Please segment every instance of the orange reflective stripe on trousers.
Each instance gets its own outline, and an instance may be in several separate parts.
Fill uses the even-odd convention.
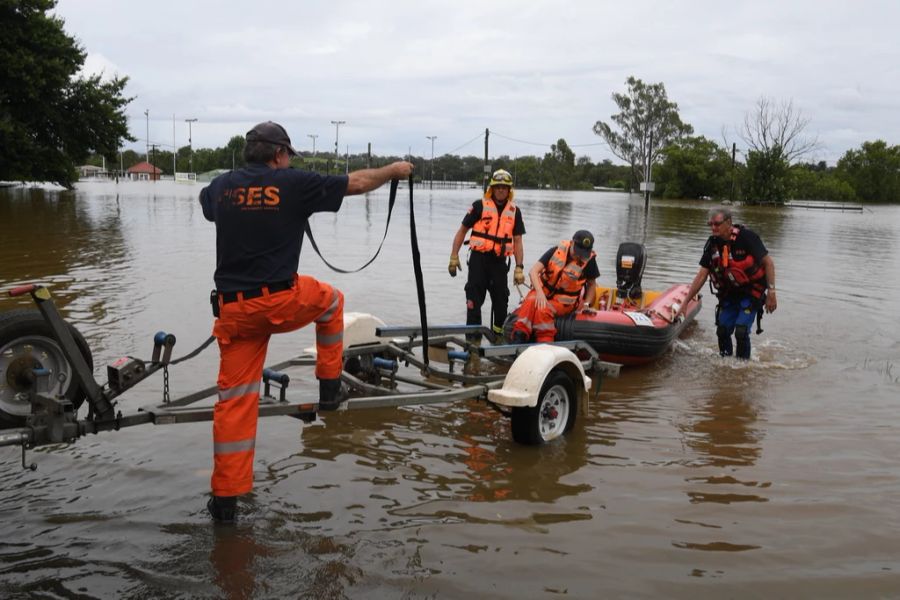
[[[258,403],[261,380],[270,334],[293,331],[315,321],[317,354],[316,375],[321,378],[338,378],[342,369],[343,333],[343,294],[331,286],[306,276],[295,276],[294,289],[222,305],[220,315],[214,326],[213,333],[217,338],[220,351],[219,398],[215,406],[213,423],[214,465],[211,483],[214,496],[231,496],[244,494],[252,489],[254,456],[258,415]]]

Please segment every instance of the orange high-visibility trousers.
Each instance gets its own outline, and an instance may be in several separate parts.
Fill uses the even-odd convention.
[[[536,292],[531,290],[517,310],[517,319],[511,331],[524,333],[529,340],[534,333],[535,341],[543,343],[555,341],[557,330],[555,326],[555,318],[565,316],[574,311],[577,303],[564,304],[553,298],[548,299],[547,307],[543,309],[538,309],[537,304]]]
[[[342,370],[343,336],[343,296],[340,291],[311,277],[295,275],[294,288],[246,300],[241,299],[227,304],[220,304],[220,316],[214,323],[213,334],[217,339],[220,351],[220,369],[218,379],[218,400],[214,408],[213,428],[214,462],[211,484],[213,494],[217,496],[234,496],[247,493],[252,489],[254,452],[257,426],[259,392],[270,334],[294,331],[312,322],[316,323],[316,377],[324,379],[337,379]]]

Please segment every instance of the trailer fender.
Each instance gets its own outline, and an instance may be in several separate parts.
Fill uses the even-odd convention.
[[[517,357],[506,376],[502,388],[488,391],[488,400],[498,405],[509,407],[532,407],[537,405],[539,395],[544,382],[552,371],[559,370],[565,372],[573,382],[578,399],[578,405],[583,407],[587,405],[588,396],[592,380],[586,375],[581,363],[572,351],[566,348],[547,344],[541,344],[530,347]]]

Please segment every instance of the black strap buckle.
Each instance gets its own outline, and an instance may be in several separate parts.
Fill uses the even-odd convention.
[[[211,290],[209,298],[212,310],[212,313],[215,318],[219,318],[220,314],[219,299],[217,290]]]

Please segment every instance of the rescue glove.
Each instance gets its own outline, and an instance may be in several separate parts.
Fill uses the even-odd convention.
[[[513,278],[514,284],[519,285],[524,284],[525,278],[523,266],[517,265],[514,270],[514,274]]]
[[[452,277],[456,277],[457,273],[457,270],[462,270],[461,264],[458,255],[451,255],[448,268],[449,273]]]

